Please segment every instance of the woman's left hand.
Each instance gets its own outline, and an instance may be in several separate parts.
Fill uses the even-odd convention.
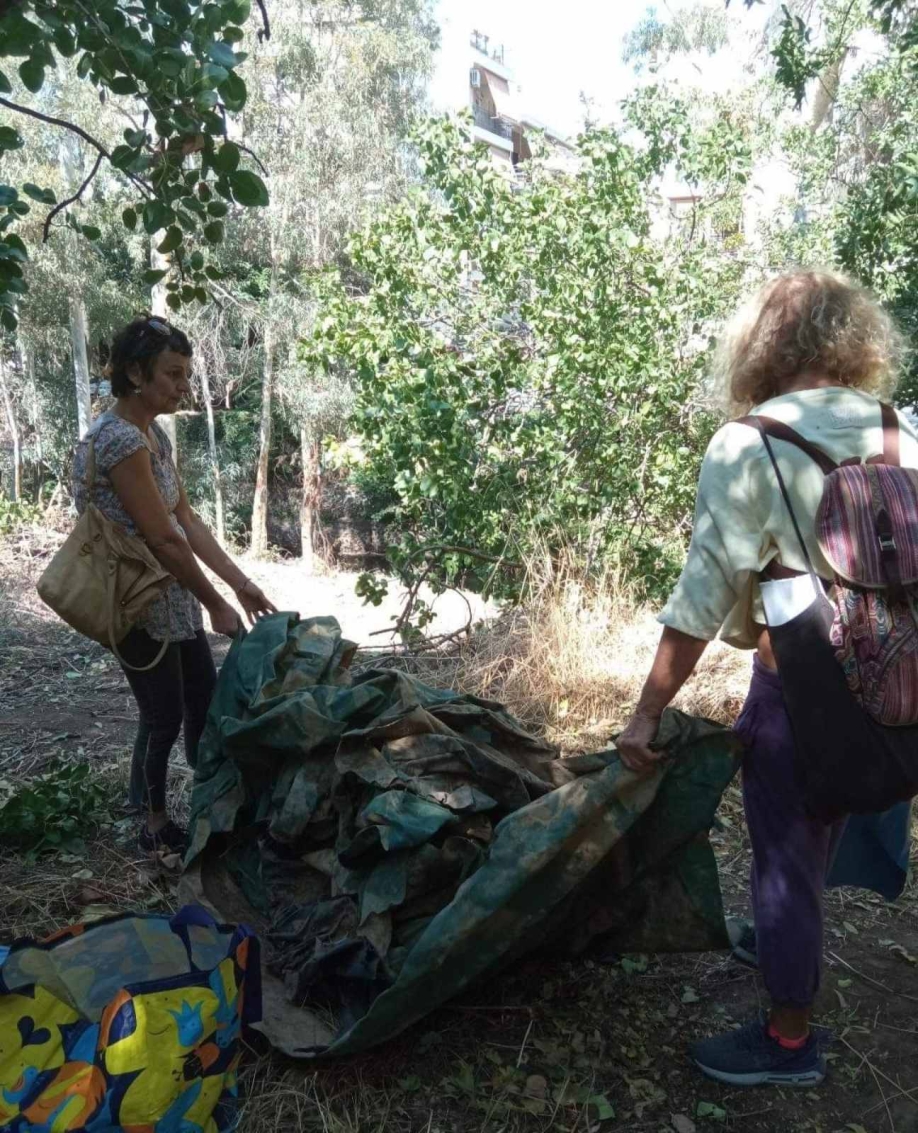
[[[236,593],[239,602],[245,612],[250,624],[254,625],[259,618],[265,615],[278,612],[273,604],[250,578]]]

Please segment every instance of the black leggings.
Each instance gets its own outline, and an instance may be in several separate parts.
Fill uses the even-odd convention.
[[[166,809],[166,788],[168,761],[173,746],[184,723],[184,743],[187,762],[193,769],[196,763],[198,746],[216,681],[216,669],[204,630],[198,630],[195,638],[170,644],[163,658],[152,670],[141,672],[123,669],[141,712],[133,754],[130,781],[130,803],[158,813]],[[141,629],[134,628],[118,646],[128,664],[143,666],[153,660],[162,645]]]

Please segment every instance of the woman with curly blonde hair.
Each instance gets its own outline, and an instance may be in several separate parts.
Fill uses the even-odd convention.
[[[756,650],[750,695],[735,728],[745,744],[742,790],[753,857],[751,894],[755,931],[748,960],[757,963],[772,1001],[771,1011],[739,1030],[696,1043],[691,1054],[705,1074],[733,1085],[816,1085],[825,1077],[825,1059],[809,1019],[820,981],[823,943],[823,889],[847,820],[828,825],[813,818],[804,805],[795,772],[795,742],[764,614],[759,578],[785,578],[812,568],[823,580],[834,577],[816,539],[815,519],[823,491],[824,473],[808,454],[787,440],[773,440],[774,468],[759,429],[733,419],[716,433],[706,453],[700,477],[692,542],[681,579],[659,618],[664,628],[658,651],[635,712],[617,744],[624,763],[635,772],[650,773],[661,755],[651,749],[662,713],[692,673],[708,642],[718,636],[737,648]],[[884,452],[881,402],[894,393],[902,357],[902,341],[892,322],[867,291],[831,271],[798,271],[774,278],[738,312],[727,328],[716,357],[714,376],[733,417],[749,413],[787,425],[838,464]],[[910,423],[899,414],[900,465],[918,469],[918,436]],[[779,490],[775,466],[786,483],[787,505]],[[799,542],[789,506],[801,523]]]

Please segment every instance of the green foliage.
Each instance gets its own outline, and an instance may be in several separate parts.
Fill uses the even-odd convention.
[[[226,534],[231,541],[243,543],[250,527],[255,466],[258,448],[257,413],[244,409],[215,412],[215,430],[220,459],[221,478],[224,497]],[[205,416],[182,417],[179,428],[179,449],[182,454],[181,473],[191,504],[212,526],[215,522],[212,467],[210,463]]]
[[[59,202],[70,197],[90,172],[96,156],[88,144],[73,145],[72,168],[60,168],[60,129],[1,110],[0,140],[26,142],[5,156],[2,180],[9,182],[9,202],[0,190],[0,212],[10,203],[30,211],[14,228],[31,257],[23,266],[32,288],[20,303],[17,337],[3,342],[22,445],[24,493],[67,501],[76,420],[69,316],[72,297],[85,301],[95,412],[105,408],[105,348],[120,325],[151,304],[150,287],[186,277],[168,298],[194,342],[196,374],[206,358],[228,535],[243,542],[250,531],[268,324],[274,345],[276,407],[269,465],[272,533],[291,551],[298,543],[303,429],[316,441],[338,430],[350,404],[348,383],[301,366],[295,344],[312,321],[312,273],[337,257],[348,232],[382,200],[398,196],[410,167],[403,150],[404,131],[421,106],[436,33],[429,0],[368,0],[357,20],[351,0],[330,0],[319,8],[307,0],[271,0],[271,42],[258,41],[259,14],[244,29],[248,6],[239,4],[221,39],[251,55],[237,72],[245,74],[245,115],[227,138],[215,137],[210,173],[174,206],[160,194],[142,195],[131,178],[107,164],[70,210],[97,239],[58,237],[63,213],[54,218],[49,243],[42,243],[42,229],[52,192]],[[94,84],[75,75],[79,54],[67,66],[61,59],[38,96],[21,100],[37,111],[83,124],[110,149],[141,145],[144,108],[130,95],[100,99]],[[215,520],[214,467],[209,454],[201,382],[197,382],[191,407],[201,415],[179,417],[179,464],[191,499],[209,521]],[[169,247],[179,234],[183,244],[165,255],[182,258],[179,272],[149,261],[151,245]],[[212,53],[202,60],[208,82],[231,111],[230,98]],[[380,488],[372,500],[341,488],[357,520],[377,508]],[[185,297],[205,298],[201,275],[219,301],[183,307]],[[266,176],[251,154],[257,153],[271,173],[271,202],[264,208]],[[183,157],[188,174],[202,162],[200,152]],[[49,196],[40,203],[29,194],[27,184]],[[18,123],[22,134],[4,132],[6,120]],[[186,212],[199,228],[189,235]],[[0,61],[18,87],[15,69]]]
[[[824,59],[821,53],[814,53],[810,48],[811,31],[805,22],[798,16],[793,15],[785,4],[782,8],[783,17],[780,37],[771,55],[775,59],[776,78],[794,97],[796,108],[800,108],[804,102],[807,84],[818,76],[824,65]]]
[[[386,580],[377,578],[370,572],[364,572],[358,578],[355,588],[355,595],[363,599],[365,605],[371,605],[378,608],[388,594],[388,586]]]
[[[888,51],[843,94],[842,121],[844,128],[838,132],[834,158],[843,161],[849,175],[849,190],[838,208],[835,229],[839,262],[882,297],[912,339],[918,330],[918,245],[914,239],[918,214],[918,66],[916,62],[918,15],[912,8],[907,18],[893,19],[894,4],[876,5],[886,11],[882,23],[888,30]],[[908,374],[898,394],[901,405],[918,402],[918,366],[913,356]]]
[[[110,819],[110,791],[89,762],[69,763],[57,760],[49,764],[44,773],[15,789],[0,809],[0,842],[20,852],[36,853],[66,849],[79,842],[103,822]]]
[[[776,51],[778,81],[799,102],[802,83],[839,57],[839,44],[846,44],[856,28],[868,25],[885,37],[885,44],[853,77],[835,92],[831,128],[815,133],[809,128],[789,132],[786,146],[796,165],[803,200],[810,219],[795,232],[796,243],[809,239],[828,246],[837,264],[881,296],[911,338],[918,330],[918,246],[914,238],[918,202],[918,11],[895,0],[874,0],[871,19],[855,3],[837,8],[828,2],[812,14],[821,18],[830,47],[817,52],[809,48],[810,28],[796,29],[797,47],[785,51],[784,36]],[[899,404],[914,405],[918,397],[918,366],[913,358],[898,395]]]
[[[31,527],[41,521],[42,517],[41,510],[33,504],[26,500],[12,500],[0,492],[0,537],[10,535],[21,529]]]
[[[580,172],[560,178],[537,160],[517,184],[504,179],[473,143],[466,126],[442,120],[427,123],[416,138],[426,185],[354,237],[349,251],[356,280],[331,279],[317,315],[316,333],[304,349],[308,362],[355,375],[358,388],[354,420],[363,461],[396,489],[395,525],[400,537],[390,556],[410,581],[420,570],[441,583],[457,579],[493,591],[514,593],[521,572],[501,569],[501,559],[523,560],[541,546],[578,545],[594,563],[614,563],[656,592],[670,584],[673,533],[684,529],[692,509],[695,471],[711,427],[693,401],[704,360],[696,342],[736,291],[738,264],[711,254],[704,241],[665,246],[653,239],[648,205],[653,153],[729,190],[748,176],[749,150],[735,141],[728,119],[694,134],[676,111],[664,113],[658,91],[646,149],[635,150],[608,131],[589,131],[579,141]],[[426,559],[424,545],[453,544],[450,554]]]
[[[124,130],[122,143],[111,148],[93,137],[92,122],[79,127],[85,140],[136,196],[146,232],[168,231],[159,248],[177,264],[180,278],[170,284],[170,306],[177,308],[206,294],[208,275],[188,262],[189,246],[200,229],[206,243],[220,243],[222,227],[209,222],[201,201],[216,196],[247,208],[267,205],[268,191],[257,173],[238,169],[239,150],[226,142],[227,116],[241,111],[247,101],[246,85],[236,71],[247,55],[235,48],[242,37],[239,21],[248,17],[249,5],[238,0],[204,3],[195,0],[148,0],[135,6],[119,0],[99,0],[88,10],[81,0],[34,1],[0,7],[0,58],[20,59],[15,71],[25,90],[40,98],[49,72],[75,58],[77,76],[97,89],[102,100],[113,97],[125,101],[128,115],[135,114],[142,126]],[[24,267],[29,254],[25,242],[12,230],[31,210],[13,185],[0,186],[0,324],[15,331],[19,299],[28,289]],[[10,75],[0,72],[0,89],[14,97],[3,104],[19,112],[35,102],[17,97]],[[20,148],[24,142],[13,126],[0,126],[0,153]],[[21,192],[39,204],[54,205],[54,194],[34,184],[24,184]],[[79,225],[68,213],[68,221],[89,240],[98,240],[102,232],[94,225]],[[132,206],[121,215],[126,229],[134,230],[138,209]]]
[[[651,8],[634,29],[625,36],[622,53],[623,62],[633,62],[639,71],[645,63],[651,72],[657,70],[660,64],[674,55],[695,51],[703,51],[712,56],[727,44],[727,24],[724,12],[703,3],[697,3],[692,7],[676,11],[666,22],[660,19],[655,8]]]

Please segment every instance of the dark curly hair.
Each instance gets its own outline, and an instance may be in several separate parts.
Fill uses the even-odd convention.
[[[135,388],[129,377],[131,366],[138,365],[143,381],[149,381],[152,375],[152,369],[155,358],[167,349],[186,357],[191,357],[193,352],[191,342],[183,332],[160,317],[144,314],[137,317],[117,334],[113,341],[106,371],[111,383],[112,394],[116,397],[123,397],[132,393]]]

